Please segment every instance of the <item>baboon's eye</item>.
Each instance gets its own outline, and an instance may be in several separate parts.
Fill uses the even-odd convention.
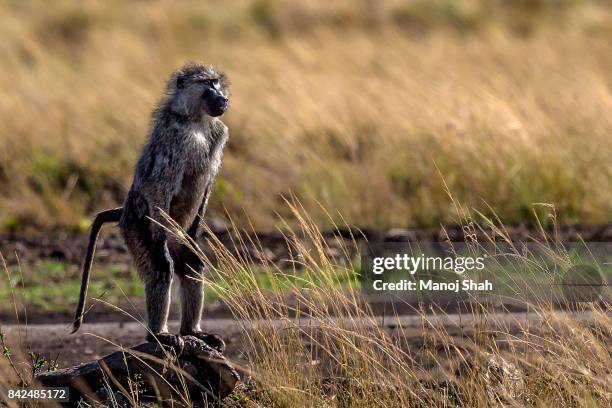
[[[199,82],[204,85],[211,88],[216,89],[218,90],[220,86],[220,81],[217,79],[203,79],[199,81]]]

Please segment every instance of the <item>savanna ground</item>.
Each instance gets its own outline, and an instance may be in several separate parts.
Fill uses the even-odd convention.
[[[542,229],[578,229],[583,237],[609,241],[612,203],[612,3],[604,0],[490,0],[334,1],[226,1],[78,2],[8,1],[0,4],[0,123],[0,250],[6,263],[0,282],[0,321],[23,322],[25,309],[34,322],[66,322],[78,292],[80,259],[90,218],[97,210],[120,205],[131,180],[132,169],[146,135],[150,111],[169,73],[188,59],[210,63],[227,72],[232,82],[231,106],[224,118],[230,129],[230,140],[207,215],[230,228],[263,231],[261,251],[247,241],[232,243],[247,250],[227,254],[228,241],[207,243],[207,251],[216,255],[214,284],[207,289],[209,315],[237,319],[223,330],[233,339],[230,356],[248,367],[255,384],[240,392],[232,403],[249,406],[488,406],[494,403],[521,406],[611,406],[610,304],[590,305],[584,314],[563,314],[539,305],[535,317],[500,323],[485,310],[471,312],[485,323],[469,326],[436,323],[435,310],[415,311],[422,325],[373,323],[373,313],[358,298],[353,237],[320,239],[319,232],[352,226],[383,231],[399,227],[439,230],[454,225],[460,239],[471,239],[478,225],[504,240],[503,225],[528,231],[515,236],[543,240]],[[92,280],[91,296],[132,311],[142,310],[142,289],[121,243],[106,232]],[[91,359],[104,350],[86,336],[70,337],[33,328],[35,341],[8,345],[14,355],[19,347],[55,359],[58,344],[72,352],[58,360],[63,364],[75,363],[74,350]],[[491,357],[511,362],[522,374],[512,387],[491,391]],[[97,304],[90,321],[118,315],[109,305]],[[329,322],[330,316],[346,315],[349,327]],[[136,329],[123,327],[126,341],[136,341]],[[116,336],[116,323],[97,333]],[[295,322],[296,307],[303,311],[305,322]],[[0,363],[4,379],[15,371]]]

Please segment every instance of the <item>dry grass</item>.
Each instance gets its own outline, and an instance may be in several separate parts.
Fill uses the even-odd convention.
[[[304,281],[287,286],[286,272],[271,264],[257,265],[250,259],[237,257],[218,241],[211,241],[216,260],[214,266],[176,226],[169,228],[187,245],[191,245],[209,265],[213,289],[219,290],[241,327],[244,341],[242,351],[247,362],[245,379],[250,379],[223,403],[228,407],[488,407],[494,406],[515,407],[603,407],[612,405],[610,340],[612,336],[609,304],[589,306],[577,314],[563,313],[545,303],[532,305],[539,324],[519,317],[508,319],[487,311],[487,304],[476,305],[459,326],[445,323],[445,312],[424,309],[419,312],[421,327],[415,331],[402,326],[398,316],[388,316],[386,325],[364,304],[357,288],[338,287],[337,280],[347,279],[355,273],[352,267],[328,258],[326,244],[313,220],[299,207],[288,205],[298,230],[286,228],[287,244],[294,250],[293,261]],[[259,287],[257,277],[264,269],[269,274],[271,282],[283,287],[284,292],[273,295]],[[5,358],[0,360],[1,385],[16,384],[15,372]],[[538,270],[538,259],[525,259],[525,263]],[[395,329],[389,332],[387,325],[398,319]],[[237,238],[236,246],[245,244]],[[29,370],[25,364],[19,370]]]
[[[295,193],[321,227],[329,226],[317,202],[328,208],[340,208],[350,225],[435,225],[455,221],[443,187],[442,176],[458,199],[481,210],[484,198],[508,224],[524,220],[535,202],[554,202],[561,222],[609,222],[612,208],[612,137],[612,12],[606,2],[527,0],[507,5],[491,0],[389,2],[310,2],[306,4],[282,1],[216,2],[104,2],[4,2],[0,7],[1,62],[0,135],[0,220],[4,229],[17,229],[27,225],[83,227],[93,211],[120,203],[130,182],[132,168],[146,133],[149,113],[169,72],[189,58],[209,62],[227,71],[233,82],[232,106],[226,118],[232,137],[210,211],[220,215],[225,207],[240,224],[251,218],[258,229],[274,226],[276,212],[286,215],[280,196]]]
[[[474,305],[472,313],[465,313],[463,325],[444,323],[446,314],[435,309],[420,310],[421,328],[415,333],[402,326],[398,316],[387,316],[387,323],[397,324],[391,332],[364,303],[357,289],[337,286],[336,282],[355,274],[353,268],[328,258],[328,248],[314,222],[299,208],[289,205],[300,231],[287,230],[287,242],[294,250],[294,261],[301,270],[307,285],[294,285],[278,296],[267,295],[257,285],[252,260],[235,256],[219,242],[214,243],[216,263],[208,266],[214,271],[211,284],[218,288],[238,320],[244,324],[245,352],[252,381],[227,404],[231,406],[394,407],[438,407],[457,406],[474,407],[513,406],[546,407],[555,405],[573,407],[603,407],[612,404],[610,369],[612,361],[609,345],[611,339],[609,305],[586,306],[575,314],[559,312],[544,300],[531,304],[538,321],[519,318],[505,318],[501,315],[489,312],[486,304]],[[284,272],[273,265],[266,265],[271,280],[281,282]],[[517,250],[516,254],[537,271],[539,259],[528,258]],[[175,229],[177,236],[185,236]]]

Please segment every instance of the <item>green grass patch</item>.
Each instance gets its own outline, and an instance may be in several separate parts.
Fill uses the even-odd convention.
[[[54,261],[38,261],[32,264],[22,265],[21,270],[14,266],[9,268],[8,272],[0,282],[0,302],[7,308],[12,308],[13,300],[24,303],[27,307],[35,307],[38,311],[59,312],[71,311],[77,301],[81,282],[80,267],[66,263]],[[125,303],[125,297],[135,298],[144,296],[144,288],[136,275],[130,271],[128,266],[117,264],[94,266],[93,275],[90,280],[89,297],[100,297],[111,303]]]
[[[29,308],[35,308],[39,312],[70,312],[76,304],[81,284],[81,272],[79,267],[67,263],[54,261],[38,261],[32,264],[22,265],[21,272],[16,266],[10,267],[7,274],[0,278],[0,302],[3,308],[13,309],[13,299]],[[340,271],[332,276],[305,271],[272,271],[268,268],[258,267],[249,272],[243,272],[232,275],[232,279],[238,280],[246,292],[257,288],[264,292],[270,293],[287,291],[292,288],[309,288],[328,285],[354,287],[359,284],[357,274],[351,275]],[[144,285],[135,272],[129,266],[121,264],[94,265],[89,285],[88,298],[100,298],[110,303],[118,305],[125,304],[127,300],[144,299]],[[223,293],[230,285],[222,280],[205,287],[205,298],[208,303],[223,298]]]

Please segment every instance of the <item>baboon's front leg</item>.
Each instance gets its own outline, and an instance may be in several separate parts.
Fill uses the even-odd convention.
[[[185,245],[181,245],[179,256],[177,260],[176,273],[180,280],[181,310],[181,320],[180,335],[187,335],[196,333],[201,331],[200,325],[203,309],[204,298],[202,274],[204,267],[202,260],[190,249]],[[204,210],[206,198],[203,199],[198,209],[198,214],[187,231],[187,235],[196,243],[198,237],[200,217]]]
[[[204,291],[203,283],[200,276],[196,276],[192,273],[187,275],[179,275],[180,284],[181,306],[181,318],[180,335],[186,335],[195,333],[201,331],[200,322],[202,315],[204,299],[203,289]]]
[[[176,271],[180,280],[181,290],[181,313],[182,311],[180,333],[182,336],[187,335],[192,335],[202,340],[210,346],[222,353],[225,349],[225,343],[221,337],[217,335],[208,333],[202,331],[200,325],[203,311],[204,299],[204,286],[202,273],[204,269],[204,265],[201,259],[185,245],[181,245],[181,250]],[[199,223],[204,213],[210,191],[209,185],[198,210],[198,215],[190,227],[187,232],[191,239],[196,242],[199,234]]]
[[[182,246],[181,258],[177,270],[177,275],[180,280],[181,310],[181,323],[180,332],[181,336],[190,335],[197,337],[213,348],[222,353],[225,349],[225,342],[218,335],[207,333],[202,331],[200,325],[203,310],[204,300],[204,286],[202,274],[204,267],[200,259],[187,248]]]

